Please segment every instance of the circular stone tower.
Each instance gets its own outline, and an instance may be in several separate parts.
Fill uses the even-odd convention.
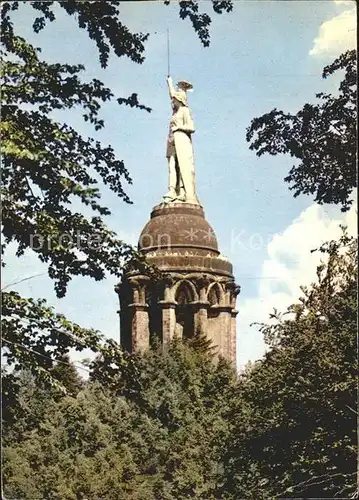
[[[145,226],[140,235],[138,247],[145,255],[148,263],[157,267],[166,277],[162,281],[155,283],[146,276],[132,270],[126,270],[122,281],[116,288],[120,302],[121,345],[130,352],[137,350],[148,349],[157,337],[164,345],[176,336],[181,338],[204,335],[217,347],[217,352],[235,364],[236,354],[236,298],[240,290],[234,281],[232,266],[228,260],[220,254],[216,237],[212,228],[205,218],[204,212],[195,193],[194,166],[190,131],[194,131],[193,122],[188,109],[183,110],[187,105],[187,97],[172,88],[172,80],[168,80],[172,103],[178,99],[183,106],[174,106],[171,122],[175,121],[176,127],[170,129],[167,150],[167,155],[169,166],[169,190],[162,203],[153,208],[150,219]]]
[[[138,349],[147,349],[156,337],[165,345],[173,336],[188,337],[200,334],[205,335],[216,346],[219,354],[235,363],[236,355],[236,298],[240,290],[234,281],[231,263],[220,254],[216,237],[212,228],[205,218],[201,205],[183,203],[160,204],[153,208],[150,219],[143,229],[139,239],[139,249],[145,253],[148,263],[154,265],[167,275],[160,283],[154,284],[148,277],[130,270],[116,289],[119,295],[120,303],[121,343],[123,347],[131,352]]]

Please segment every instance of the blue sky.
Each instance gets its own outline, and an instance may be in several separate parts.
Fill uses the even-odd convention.
[[[315,92],[334,90],[339,77],[322,80],[322,68],[355,43],[355,3],[343,1],[235,1],[233,13],[218,15],[213,13],[209,2],[202,2],[200,7],[212,16],[210,48],[203,48],[188,21],[179,20],[176,1],[167,6],[160,2],[124,2],[120,7],[122,21],[132,30],[150,33],[143,65],[137,65],[129,60],[112,56],[106,69],[101,69],[96,48],[73,20],[59,9],[56,21],[36,35],[30,28],[36,12],[24,4],[14,16],[16,30],[42,50],[42,58],[52,62],[81,63],[85,65],[84,78],[99,78],[117,94],[125,97],[136,91],[142,103],[154,108],[151,114],[112,103],[104,105],[102,115],[106,123],[105,129],[95,133],[76,110],[57,115],[84,133],[112,145],[131,173],[133,184],[126,189],[134,203],[128,206],[104,188],[103,199],[112,212],[107,224],[128,242],[135,243],[153,208],[167,190],[167,171],[165,148],[168,125],[171,112],[166,86],[167,66],[166,30],[170,30],[171,73],[175,81],[185,78],[195,86],[189,100],[195,123],[194,147],[198,195],[208,220],[215,230],[222,253],[232,261],[237,282],[243,288],[238,300],[238,364],[242,366],[264,353],[263,341],[257,329],[249,326],[250,322],[266,320],[270,307],[284,307],[299,296],[299,285],[309,283],[315,276],[316,257],[309,250],[335,234],[339,223],[355,224],[356,215],[353,210],[345,216],[333,207],[317,207],[309,196],[294,199],[283,179],[292,165],[291,157],[256,157],[245,142],[245,132],[252,119],[274,108],[295,112],[306,102],[313,102]],[[55,308],[83,326],[98,328],[110,337],[119,338],[117,297],[112,289],[117,280],[111,276],[100,284],[84,278],[73,279],[65,299],[56,300],[51,281],[45,274],[12,287],[25,296],[45,297]],[[10,247],[6,259],[8,263],[3,276],[3,286],[46,270],[30,252],[18,260]]]

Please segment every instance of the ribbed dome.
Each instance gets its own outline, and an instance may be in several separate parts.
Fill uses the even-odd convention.
[[[198,205],[185,203],[173,203],[169,204],[162,204],[154,207],[151,214],[151,218],[144,228],[140,236],[138,245],[139,249],[146,253],[148,262],[163,271],[185,273],[189,272],[212,273],[218,275],[232,277],[233,268],[230,262],[220,255],[216,236],[210,224],[206,221],[202,207]]]
[[[182,203],[161,204],[154,208],[151,214],[151,218],[144,228],[140,236],[139,243],[139,249],[145,252],[149,252],[162,249],[185,250],[205,250],[215,255],[219,255],[217,239],[211,226],[204,218],[204,212],[201,206],[193,204]]]

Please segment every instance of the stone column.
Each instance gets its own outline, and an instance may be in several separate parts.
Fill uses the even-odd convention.
[[[220,334],[220,338],[218,340],[219,353],[227,359],[229,359],[231,347],[230,343],[231,327],[231,312],[232,308],[229,306],[218,306],[219,313],[218,320],[218,325]]]
[[[194,335],[203,335],[208,336],[207,326],[208,322],[208,311],[209,303],[207,299],[207,289],[210,282],[210,278],[205,274],[198,276],[197,274],[193,279],[199,289],[199,300],[192,303],[192,308],[194,316]]]
[[[158,305],[162,310],[162,341],[164,346],[170,342],[173,338],[175,333],[176,319],[176,303],[167,301],[159,301]]]
[[[190,303],[194,317],[194,335],[207,335],[207,311],[210,304],[206,301],[198,301]]]
[[[134,303],[128,306],[131,313],[132,318],[131,327],[132,337],[131,344],[131,352],[136,351],[149,349],[149,327],[148,304]]]
[[[237,310],[233,309],[232,308],[231,315],[231,321],[230,342],[230,347],[229,358],[233,364],[234,368],[236,368],[236,319],[238,312]]]
[[[131,352],[141,350],[145,350],[149,348],[149,339],[150,335],[149,328],[149,323],[148,306],[145,302],[145,282],[141,276],[129,279],[129,283],[132,288],[132,303],[127,306],[131,317],[131,344],[130,348]]]
[[[230,322],[229,345],[228,359],[230,359],[233,364],[234,368],[236,368],[236,317],[239,312],[235,309],[237,297],[241,289],[239,285],[236,285],[234,281],[226,283],[226,291],[230,293],[230,300],[231,310],[230,315],[231,317]]]

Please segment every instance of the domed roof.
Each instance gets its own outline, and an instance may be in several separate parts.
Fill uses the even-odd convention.
[[[139,240],[138,248],[144,252],[149,252],[162,249],[172,250],[193,250],[195,249],[208,251],[217,255],[219,255],[217,239],[212,228],[205,218],[203,209],[199,205],[183,203],[172,203],[155,206],[151,214],[151,218],[142,231]]]

